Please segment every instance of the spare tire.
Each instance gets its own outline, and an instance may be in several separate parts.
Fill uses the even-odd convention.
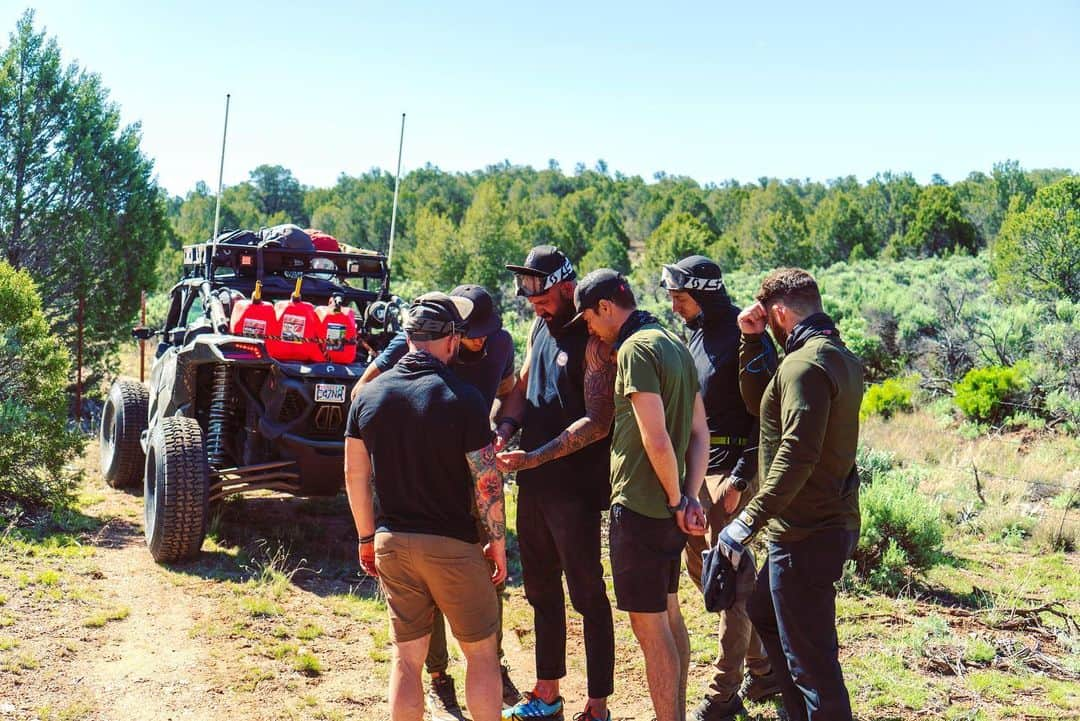
[[[152,432],[147,452],[144,490],[145,534],[148,546],[155,561],[168,563],[192,559],[198,554],[205,536],[208,511],[209,473],[202,430],[196,420],[174,415],[164,419]]]
[[[129,488],[135,486],[141,481],[145,463],[145,456],[140,443],[140,436],[148,425],[149,392],[144,384],[131,380],[119,380],[112,385],[103,409],[99,431],[100,462],[102,476],[112,488]]]

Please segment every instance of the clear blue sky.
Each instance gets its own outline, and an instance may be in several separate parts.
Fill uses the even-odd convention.
[[[395,165],[400,114],[407,112],[404,170],[432,163],[448,171],[473,170],[504,160],[543,168],[552,157],[569,173],[579,161],[591,166],[601,157],[611,169],[650,178],[658,169],[706,182],[767,176],[825,179],[854,173],[862,181],[881,170],[911,171],[924,183],[936,172],[952,182],[1003,159],[1018,159],[1024,167],[1080,167],[1080,5],[1076,2],[783,2],[516,3],[474,2],[209,2],[0,0],[0,28],[6,37],[27,5],[37,8],[37,25],[58,39],[66,59],[101,75],[127,122],[142,122],[144,151],[154,158],[160,184],[180,195],[201,179],[215,187],[225,93],[233,95],[225,182],[237,183],[258,163],[284,164],[306,185],[329,186],[339,174]]]

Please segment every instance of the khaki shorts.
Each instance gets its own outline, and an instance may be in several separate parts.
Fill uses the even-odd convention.
[[[432,632],[434,610],[440,609],[448,621],[454,637],[465,643],[478,642],[496,633],[499,617],[497,595],[490,578],[491,568],[478,545],[443,536],[413,533],[378,533],[375,539],[375,562],[383,592],[386,597],[391,623],[392,638],[396,642],[406,642],[418,639]]]

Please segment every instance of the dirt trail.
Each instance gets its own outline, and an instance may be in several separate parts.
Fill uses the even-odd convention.
[[[70,671],[75,689],[91,698],[104,717],[115,719],[216,719],[224,715],[218,704],[220,693],[205,674],[212,666],[204,644],[193,638],[193,629],[198,620],[210,613],[210,602],[171,583],[165,572],[154,563],[146,549],[139,528],[115,528],[107,526],[101,535],[103,581],[121,602],[130,609],[130,615],[120,623],[107,624],[109,632],[94,653],[81,654]]]

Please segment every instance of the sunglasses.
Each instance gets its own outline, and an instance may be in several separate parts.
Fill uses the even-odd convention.
[[[555,285],[570,278],[574,271],[568,258],[556,271],[543,276],[520,274],[515,274],[515,280],[518,294],[525,297],[533,297],[543,294]]]

